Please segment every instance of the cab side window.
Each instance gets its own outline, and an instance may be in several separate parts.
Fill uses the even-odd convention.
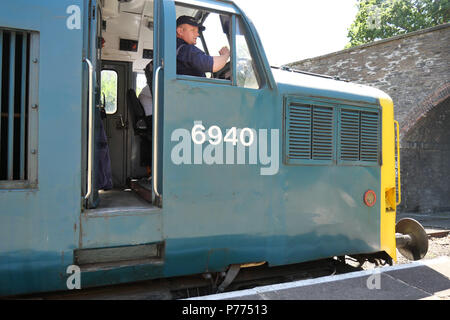
[[[201,78],[218,78],[229,81],[230,78],[226,79],[219,76],[219,71],[225,72],[226,68],[230,67],[226,64],[229,60],[229,53],[226,49],[220,50],[224,47],[230,48],[230,38],[226,33],[221,21],[230,21],[230,14],[214,12],[204,8],[176,5],[176,23],[177,50],[176,54],[177,58],[177,73],[181,75],[193,76]],[[224,59],[226,56],[228,61]]]
[[[241,16],[232,13],[216,12],[203,8],[176,6],[176,10],[177,22],[180,17],[187,15],[192,18],[199,27],[198,37],[195,45],[196,47],[194,51],[199,49],[205,55],[212,57],[220,56],[220,52],[222,48],[227,47],[230,51],[229,57],[225,65],[220,70],[213,72],[205,72],[200,76],[211,82],[213,78],[215,83],[225,84],[252,89],[257,89],[261,88],[261,79],[258,74],[251,39],[245,24]],[[178,38],[177,41],[177,71],[181,75],[189,75],[197,72],[187,73],[180,72],[178,67],[184,63],[189,67],[189,63],[184,62],[186,59],[183,51],[178,51]],[[198,54],[198,51],[193,54],[187,56],[192,57]],[[185,37],[181,33],[176,37]],[[205,28],[202,32],[201,27]]]
[[[259,89],[260,87],[254,63],[254,58],[253,60],[250,52],[243,25],[241,19],[237,19],[236,28],[236,77],[237,85],[242,87],[255,89]]]
[[[205,20],[203,24],[206,28],[202,35],[206,45],[206,49],[208,50],[208,54],[212,56],[218,56],[220,55],[219,51],[224,47],[227,47],[230,51],[231,56],[233,54],[231,51],[231,46],[230,25],[231,17],[227,15],[214,13],[209,13]],[[228,60],[226,65],[219,71],[214,74],[212,74],[208,77],[218,78],[226,80],[231,80],[232,74],[230,67],[230,57]]]
[[[101,70],[101,84],[102,96],[104,97],[105,107],[106,114],[112,114],[116,113],[117,109],[117,103],[118,81],[118,76],[116,71],[112,70]]]
[[[223,46],[230,47],[230,42],[227,35],[224,31],[222,26],[221,21],[230,21],[229,17],[224,15],[220,15],[216,13],[209,13],[203,24],[206,28],[203,32],[203,36],[208,50],[209,55],[215,56],[219,55],[219,51]]]

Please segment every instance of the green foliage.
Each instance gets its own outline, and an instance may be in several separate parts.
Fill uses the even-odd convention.
[[[394,36],[423,29],[445,23],[449,22],[450,16],[450,0],[358,0],[357,6],[359,10],[355,19],[349,29],[348,36],[350,41],[346,48],[364,44],[377,40],[384,39]]]

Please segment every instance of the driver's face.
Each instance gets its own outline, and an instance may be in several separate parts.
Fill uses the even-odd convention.
[[[177,32],[177,37],[178,37],[182,39],[187,43],[192,45],[196,45],[197,39],[199,35],[198,31],[198,27],[189,25],[190,24],[183,24],[179,26],[178,26],[176,30]]]

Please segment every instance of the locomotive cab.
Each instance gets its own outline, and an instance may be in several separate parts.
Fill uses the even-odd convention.
[[[96,143],[94,147],[96,156],[93,176],[99,181],[94,181],[95,189],[91,200],[86,206],[91,209],[112,208],[116,206],[114,202],[131,206],[152,206],[152,202],[161,200],[152,198],[152,163],[153,143],[159,143],[152,139],[153,118],[144,111],[137,98],[149,82],[152,87],[152,79],[147,79],[144,69],[154,58],[153,38],[154,34],[153,2],[144,0],[118,3],[114,0],[106,0],[98,4],[97,25],[99,62],[97,68],[98,83],[100,95],[97,99],[100,112],[95,114],[97,124],[95,128],[97,137],[107,137],[103,144]],[[217,73],[207,73],[207,81],[228,86],[233,85],[256,89],[263,85],[259,72],[248,46],[242,23],[238,17],[232,26],[237,30],[231,30],[232,24],[231,14],[200,7],[180,3],[175,6],[176,17],[186,15],[194,17],[206,30],[200,34],[197,44],[198,48],[210,55],[217,55],[221,47],[236,48],[225,67]]]

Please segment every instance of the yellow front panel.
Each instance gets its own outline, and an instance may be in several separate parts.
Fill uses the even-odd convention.
[[[381,179],[380,205],[381,211],[380,224],[380,244],[381,250],[386,251],[396,262],[395,222],[396,220],[396,212],[395,197],[396,193],[395,158],[395,141],[394,118],[394,110],[393,101],[388,98],[380,98],[380,102],[382,109],[382,156]]]

